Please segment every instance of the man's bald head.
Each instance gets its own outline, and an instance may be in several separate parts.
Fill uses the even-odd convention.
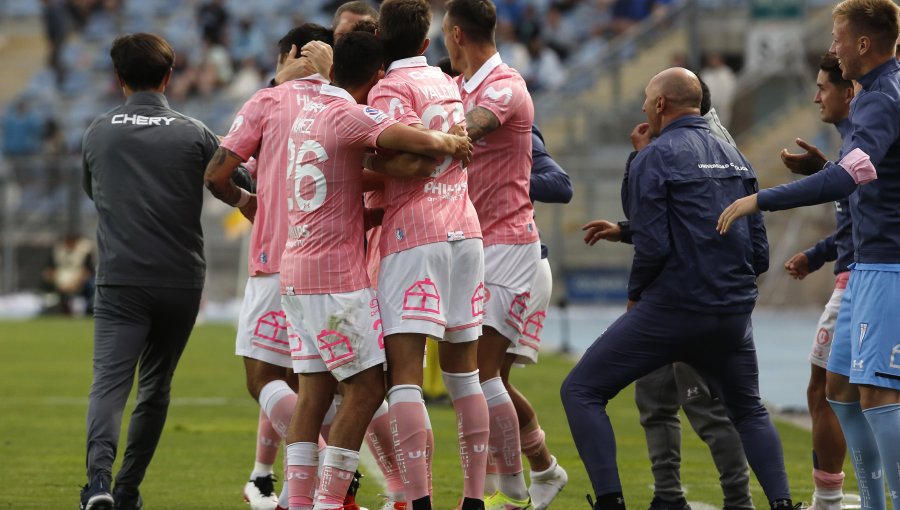
[[[675,119],[687,115],[699,115],[702,96],[702,89],[699,79],[692,71],[679,67],[674,67],[662,71],[651,79],[645,90],[646,98],[642,108],[647,115],[651,136],[658,136],[663,128]]]
[[[652,91],[653,95],[666,97],[668,107],[674,109],[695,109],[699,110],[702,97],[702,90],[699,79],[693,72],[681,67],[673,67],[663,71],[652,78],[648,87],[648,91]]]

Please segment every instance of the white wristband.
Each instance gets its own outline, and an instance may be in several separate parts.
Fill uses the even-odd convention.
[[[240,188],[241,195],[239,200],[234,205],[234,207],[239,208],[243,207],[249,202],[252,195],[246,189]]]

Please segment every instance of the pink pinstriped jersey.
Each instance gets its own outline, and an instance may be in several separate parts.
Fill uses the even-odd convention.
[[[369,287],[363,242],[364,238],[362,176],[362,158],[367,149],[376,148],[376,140],[383,130],[396,123],[384,113],[374,108],[359,104],[343,89],[323,84],[319,95],[303,108],[292,124],[291,134],[287,144],[289,155],[287,178],[289,231],[282,262],[281,289],[283,294],[328,294],[349,292]]]
[[[380,251],[382,257],[421,245],[481,237],[481,232],[476,211],[469,197],[467,172],[460,162],[447,157],[440,161],[437,169],[429,179],[386,179],[384,193],[386,210],[382,224]],[[397,121],[409,125],[422,125],[427,128],[447,132],[453,125],[466,123],[457,85],[438,68],[428,66],[425,57],[419,56],[396,61],[389,66],[386,76],[375,85],[369,94],[369,104],[386,112]]]
[[[250,170],[257,182],[257,209],[251,232],[249,252],[249,275],[279,273],[282,253],[287,237],[288,230],[287,209],[287,191],[284,184],[288,159],[287,142],[293,121],[302,108],[318,95],[321,85],[328,82],[317,74],[306,78],[287,82],[279,86],[260,90],[242,106],[221,146],[246,161],[254,155],[257,162],[255,172],[251,164]]]
[[[457,79],[466,113],[479,106],[491,111],[500,122],[500,127],[476,142],[471,163],[468,168],[471,199],[477,211],[486,246],[497,244],[528,244],[538,240],[538,232],[533,220],[533,207],[528,195],[532,162],[532,146],[531,129],[534,119],[534,107],[524,81],[515,70],[502,63],[499,54],[495,54],[466,82],[461,75]]]
[[[379,224],[370,229],[366,233],[366,261],[368,274],[372,288],[377,290],[381,258],[380,243],[382,228]],[[377,190],[365,193],[364,200],[364,204],[366,208],[384,208],[385,206],[383,191]]]

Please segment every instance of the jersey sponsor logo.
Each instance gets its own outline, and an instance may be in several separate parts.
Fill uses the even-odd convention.
[[[363,109],[366,116],[370,118],[377,124],[381,123],[388,118],[388,115],[382,111],[378,109],[373,107],[368,106]]]
[[[297,226],[290,226],[288,234],[289,234],[289,238],[300,239],[310,236],[311,232],[308,224],[304,224]]]
[[[122,124],[145,125],[159,126],[162,125],[169,126],[175,119],[175,117],[148,117],[141,115],[115,114],[111,120],[111,124]]]
[[[852,370],[856,371],[863,370],[864,368],[864,360],[853,360],[851,366],[852,364]]]
[[[405,291],[404,298],[403,310],[416,311],[434,313],[440,313],[440,297],[438,290],[433,282],[427,277],[423,280],[417,281]]]
[[[430,181],[424,185],[423,191],[428,197],[428,201],[443,200],[449,200],[453,201],[461,199],[464,194],[467,190],[467,183],[463,183],[449,184]]]
[[[492,86],[489,86],[484,92],[484,96],[495,102],[499,103],[505,106],[509,104],[513,96],[512,88],[508,87],[505,87],[499,90],[499,91]]]

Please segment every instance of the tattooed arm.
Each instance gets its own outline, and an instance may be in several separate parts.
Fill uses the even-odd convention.
[[[256,196],[238,187],[232,180],[232,176],[238,166],[242,163],[242,159],[234,153],[220,146],[216,151],[206,168],[204,175],[204,183],[214,196],[228,205],[239,208],[244,216],[253,221],[256,210]]]
[[[500,127],[500,120],[489,110],[482,107],[476,107],[466,113],[466,127],[469,138],[473,143],[487,135]]]

